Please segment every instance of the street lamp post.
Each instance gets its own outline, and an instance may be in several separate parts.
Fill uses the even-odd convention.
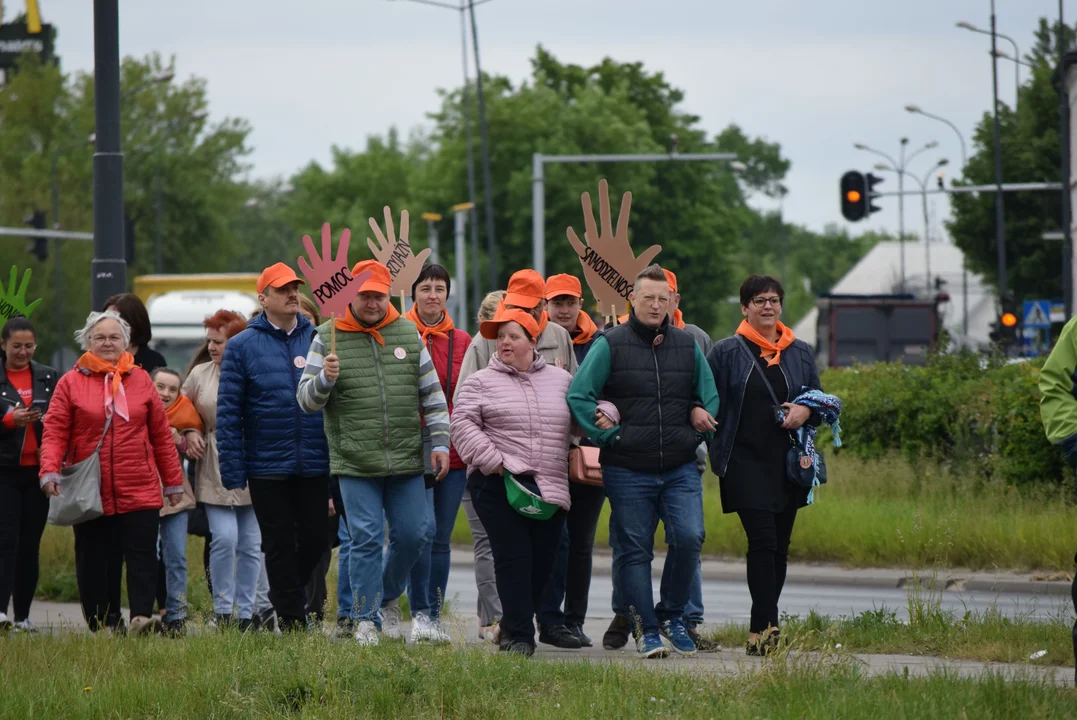
[[[491,289],[498,288],[498,266],[493,199],[493,191],[486,117],[482,75],[474,0],[468,0],[472,35],[473,49],[476,66],[476,83],[479,117],[480,140],[483,164],[484,203],[487,229],[487,245],[490,285]]]
[[[892,157],[887,154],[860,143],[854,143],[854,148],[874,154],[888,160],[897,171],[899,186],[898,190],[899,206],[899,235],[901,287],[902,293],[906,292],[906,264],[904,218],[904,202],[903,179],[908,164],[918,155],[930,149],[936,148],[938,144],[935,140],[929,142],[906,157],[906,148],[909,141],[907,137],[901,137],[900,142],[900,162],[895,161]]]
[[[956,25],[958,28],[993,37],[992,46],[992,52],[995,57],[1002,57],[1014,61],[1015,65],[1015,108],[1018,102],[1020,85],[1019,72],[1020,64],[1025,64],[1020,59],[1020,52],[1017,44],[1013,38],[996,32],[994,22],[994,4],[992,1],[992,30],[983,30],[967,22],[958,22]],[[1001,38],[1011,43],[1014,49],[1014,53],[1013,58],[1000,52],[994,47],[994,37]]]
[[[930,295],[931,289],[930,250],[930,225],[927,204],[927,184],[932,174],[942,167],[948,165],[948,159],[942,158],[925,174],[922,179],[905,170],[896,170],[893,166],[881,163],[874,167],[881,171],[894,172],[900,175],[907,175],[919,185],[921,190],[923,222],[924,226],[923,234],[925,247],[925,286],[926,294]]]

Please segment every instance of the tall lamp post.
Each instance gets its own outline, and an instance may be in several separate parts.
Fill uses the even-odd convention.
[[[930,251],[930,225],[927,204],[927,184],[932,174],[942,167],[948,165],[948,159],[941,159],[921,178],[905,170],[901,170],[900,174],[906,174],[919,185],[921,190],[923,219],[924,227],[923,233],[925,249],[925,286],[926,294],[930,296],[931,288]],[[880,163],[874,167],[880,171],[899,172],[890,165]]]
[[[962,177],[967,164],[967,156],[966,143],[963,135],[956,125],[949,120],[926,111],[914,104],[909,104],[904,107],[909,113],[919,114],[947,125],[954,130],[958,137],[961,149],[961,169]],[[963,315],[962,320],[963,333],[967,339],[969,329],[968,320],[968,272],[966,264],[963,259],[962,278]]]
[[[931,141],[907,156],[906,149],[909,139],[903,136],[900,140],[900,163],[887,154],[860,143],[854,143],[854,148],[874,154],[888,160],[891,166],[897,170],[899,187],[899,234],[901,289],[903,293],[906,292],[906,264],[904,218],[904,201],[903,180],[906,168],[915,157],[924,152],[934,148],[939,144],[935,141]]]
[[[994,19],[994,4],[992,1],[992,30],[983,30],[967,22],[957,22],[956,27],[976,33],[999,38],[1006,40],[1013,45],[1014,53],[1013,57],[1000,53],[994,46],[994,39],[992,46],[992,53],[997,57],[1002,57],[1015,62],[1015,108],[1018,101],[1020,82],[1019,68],[1022,63],[1018,46],[1014,39],[1006,35],[995,32]]]

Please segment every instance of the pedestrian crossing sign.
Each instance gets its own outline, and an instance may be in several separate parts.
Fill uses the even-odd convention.
[[[1023,320],[1022,325],[1026,328],[1051,328],[1050,309],[1050,301],[1046,300],[1036,300],[1034,301],[1025,301],[1023,311]]]

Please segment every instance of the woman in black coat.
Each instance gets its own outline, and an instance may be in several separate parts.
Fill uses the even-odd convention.
[[[36,330],[27,318],[16,317],[7,321],[0,333],[0,411],[2,418],[0,422],[0,630],[35,631],[28,615],[39,577],[39,545],[48,516],[49,502],[39,485],[40,445],[43,429],[41,420],[47,410],[58,376],[54,369],[33,362],[37,341]],[[12,617],[7,616],[9,600],[14,598]]]
[[[808,491],[786,480],[786,456],[791,445],[790,432],[809,422],[818,422],[807,407],[791,404],[804,387],[822,390],[812,349],[779,320],[785,293],[779,282],[770,276],[753,275],[746,279],[739,292],[744,320],[734,336],[717,343],[708,356],[720,398],[717,435],[710,449],[711,467],[720,479],[722,505],[725,513],[737,512],[748,539],[747,574],[752,603],[748,655],[763,655],[778,646],[778,602],[785,580],[790,540],[797,511],[807,503]]]

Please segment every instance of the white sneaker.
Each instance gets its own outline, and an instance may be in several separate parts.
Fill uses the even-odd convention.
[[[0,611],[0,631],[6,631],[12,629],[13,625],[6,614]]]
[[[30,619],[26,619],[21,621],[15,622],[13,628],[14,632],[21,632],[31,634],[37,633],[37,629]]]
[[[410,637],[410,641],[414,644],[433,640],[432,623],[428,616],[424,613],[418,613],[413,616],[412,621]]]
[[[446,644],[451,643],[451,637],[445,629],[440,620],[440,619],[431,621],[431,627],[433,635],[433,639],[432,642],[439,644]]]
[[[358,625],[354,638],[360,646],[377,646],[379,643],[379,634],[375,624],[371,621],[361,621]]]
[[[382,621],[382,634],[386,637],[393,640],[403,640],[404,636],[401,630],[402,614],[396,601],[393,601],[393,603],[384,607],[381,609]]]

